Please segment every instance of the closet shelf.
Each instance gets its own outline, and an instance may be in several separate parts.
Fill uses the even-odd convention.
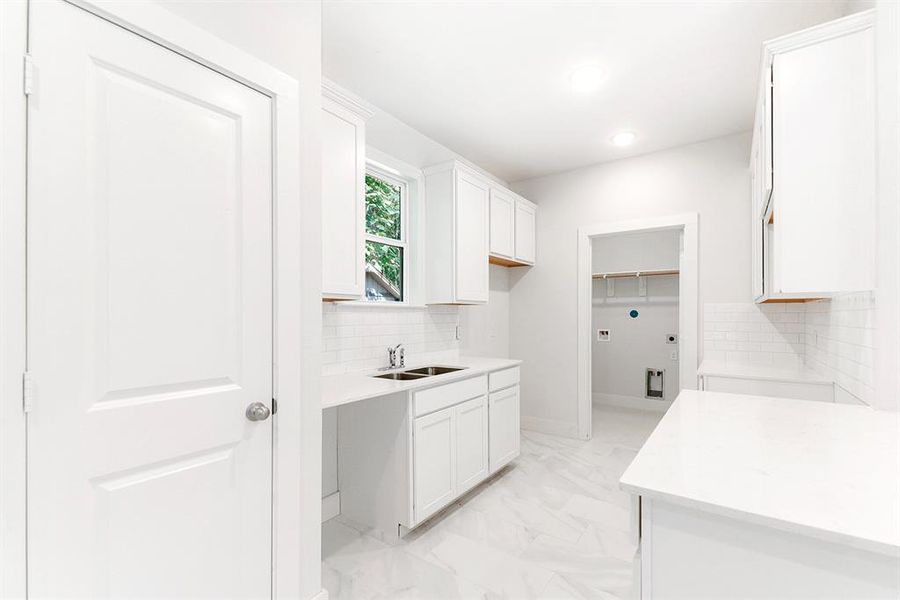
[[[611,272],[601,273],[594,273],[591,277],[595,279],[631,278],[634,277],[672,275],[678,275],[680,271],[677,269],[658,269],[656,270],[632,271]]]

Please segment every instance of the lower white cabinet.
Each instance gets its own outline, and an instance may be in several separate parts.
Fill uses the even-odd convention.
[[[497,392],[492,392],[489,397],[489,409],[490,445],[489,449],[490,469],[492,473],[497,471],[517,457],[520,451],[520,438],[519,385],[514,386]]]
[[[338,407],[338,482],[341,494],[341,514],[352,521],[378,530],[387,541],[401,537],[519,456],[519,403],[518,366],[490,373],[487,378],[482,374],[417,391],[401,392]]]
[[[480,396],[452,407],[415,419],[413,437],[414,492],[415,520],[419,523],[485,479],[488,474],[488,423],[487,400],[485,396]]]
[[[456,457],[458,444],[456,438],[456,408],[453,407],[415,419],[413,438],[414,497],[416,520],[420,521],[443,507],[456,496]]]

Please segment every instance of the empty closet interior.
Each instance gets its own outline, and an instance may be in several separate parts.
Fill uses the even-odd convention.
[[[638,408],[666,408],[677,395],[679,388],[678,350],[679,334],[679,265],[682,233],[678,230],[658,231],[609,235],[592,238],[592,399],[594,404],[608,404]]]

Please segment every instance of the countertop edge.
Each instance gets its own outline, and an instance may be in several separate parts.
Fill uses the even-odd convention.
[[[321,410],[333,408],[356,402],[414,390],[427,389],[433,386],[441,385],[465,379],[472,375],[481,375],[521,365],[524,361],[520,359],[513,359],[486,357],[461,357],[458,361],[463,363],[473,360],[487,360],[502,363],[487,368],[483,367],[468,367],[460,372],[436,376],[440,378],[436,380],[432,378],[409,382],[405,385],[389,390],[373,390],[367,393],[343,398],[338,402],[321,403]],[[359,372],[328,375],[322,377],[339,377],[343,376],[364,377],[371,377],[373,372]],[[452,359],[451,361],[435,361],[442,365],[455,366]],[[405,369],[415,368],[422,365],[411,365]]]
[[[701,510],[719,516],[732,518],[756,525],[766,526],[782,531],[806,536],[824,541],[846,545],[854,548],[895,558],[900,558],[900,545],[886,541],[871,539],[788,520],[746,511],[736,508],[649,488],[619,479],[619,486],[621,490],[654,500],[661,500],[681,507]]]

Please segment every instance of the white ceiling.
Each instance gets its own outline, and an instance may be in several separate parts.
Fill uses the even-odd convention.
[[[846,14],[847,0],[815,0],[668,2],[583,2],[516,1],[470,2],[325,0],[323,11],[323,74],[502,179],[513,181],[649,152],[751,129],[761,41]],[[587,62],[598,62],[609,71],[608,80],[597,92],[583,96],[572,94],[569,77],[574,68]],[[638,133],[637,143],[625,149],[610,145],[610,136],[624,128]]]

